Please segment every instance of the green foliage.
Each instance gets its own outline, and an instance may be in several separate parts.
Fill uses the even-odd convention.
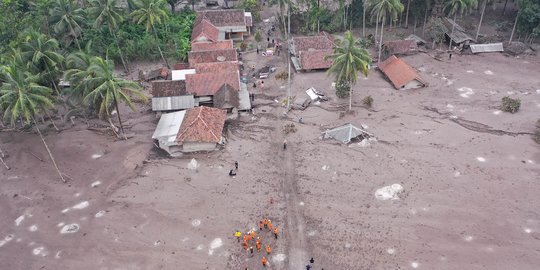
[[[251,12],[254,20],[259,21],[261,20],[261,16],[260,14],[261,8],[257,0],[244,0],[239,4],[239,8],[242,9],[243,9],[248,12]]]
[[[355,40],[351,32],[347,31],[345,34],[343,39],[337,39],[333,54],[326,56],[333,61],[332,65],[328,71],[329,74],[334,74],[336,77],[336,81],[341,82],[346,82],[354,86],[358,78],[358,72],[362,72],[367,78],[368,72],[368,64],[372,62],[369,54],[365,49],[361,47],[359,38]]]
[[[362,100],[362,102],[366,107],[371,108],[373,104],[373,98],[369,95],[365,97]]]
[[[240,50],[242,51],[246,51],[246,50],[248,46],[246,42],[244,41],[242,41],[240,45]]]
[[[521,102],[520,99],[514,99],[507,96],[506,96],[502,98],[502,101],[501,110],[506,112],[515,113],[520,109]]]
[[[447,30],[442,21],[441,18],[431,18],[426,27],[427,32],[429,36],[435,43],[439,43],[444,41],[445,37],[445,33]]]
[[[256,34],[255,32],[254,38],[256,42],[260,42],[262,39],[260,31],[256,31]]]
[[[47,109],[53,107],[52,89],[41,85],[37,84],[38,77],[26,71],[19,66],[10,65],[0,67],[0,79],[4,82],[0,88],[0,110],[3,114],[3,121],[9,121],[13,127],[20,118],[23,122],[30,123],[34,122],[34,118]]]
[[[540,119],[538,119],[536,123],[535,130],[533,134],[533,139],[536,143],[540,144]]]
[[[519,11],[518,25],[517,27],[520,33],[527,34],[532,34],[534,38],[540,36],[540,2],[536,0],[520,0],[519,3],[520,8]]]
[[[339,81],[341,82],[336,82],[336,94],[338,98],[344,98],[349,97],[349,96],[351,93],[351,84],[345,81]]]

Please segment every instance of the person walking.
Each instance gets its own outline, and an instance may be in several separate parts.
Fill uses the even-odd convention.
[[[312,264],[314,263],[314,259],[312,256],[309,262]]]
[[[250,246],[249,251],[250,249],[250,254],[253,254],[254,253],[254,249],[253,246]]]
[[[273,226],[271,220],[269,220],[268,223],[268,228],[271,233],[273,230]]]
[[[242,233],[240,231],[236,231],[234,234],[234,235],[237,239],[239,244],[240,240],[241,236],[242,238]]]
[[[243,243],[243,247],[247,252],[248,247],[248,243],[249,242],[245,241]]]
[[[264,268],[265,266],[266,268],[267,262],[267,260],[264,256],[261,261],[261,262]]]
[[[258,56],[259,53],[259,47],[257,47],[256,52]]]
[[[264,82],[265,81],[261,80],[261,90],[264,89]]]
[[[263,220],[259,221],[259,225],[260,231],[262,231],[264,227],[263,221],[261,221]]]
[[[239,166],[238,161],[235,161],[234,165],[235,163],[235,169],[238,170],[238,164]]]
[[[263,224],[264,228],[267,228],[268,220],[269,219],[265,218],[263,220]]]
[[[285,138],[283,144],[283,149],[286,150],[287,148],[287,141]]]
[[[271,252],[271,248],[270,245],[267,245],[266,250],[266,251],[269,256]]]
[[[256,245],[257,251],[260,252],[261,250],[261,242],[258,240],[257,239]]]
[[[278,235],[279,231],[278,227],[274,227],[273,234],[274,232],[275,239],[278,239]]]

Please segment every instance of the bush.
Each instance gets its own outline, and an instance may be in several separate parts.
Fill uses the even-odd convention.
[[[276,79],[281,80],[287,80],[288,78],[288,73],[287,71],[284,71],[277,73],[275,76]],[[292,78],[292,73],[291,76]]]
[[[502,101],[501,110],[507,112],[514,113],[518,111],[520,107],[521,103],[522,102],[518,99],[513,99],[507,96],[506,96],[502,98]]]
[[[243,41],[240,45],[240,50],[242,51],[246,51],[247,47],[248,46],[246,42]]]
[[[349,83],[347,82],[337,82],[336,85],[336,93],[337,97],[341,98],[345,98],[349,96],[350,94],[351,87]]]
[[[254,38],[256,42],[260,42],[262,39],[262,37],[260,31],[256,31],[255,36],[254,34]]]
[[[540,118],[536,123],[536,127],[534,132],[533,135],[533,139],[536,143],[540,144]]]
[[[373,99],[370,95],[367,96],[362,99],[362,102],[366,107],[371,108],[374,100]]]

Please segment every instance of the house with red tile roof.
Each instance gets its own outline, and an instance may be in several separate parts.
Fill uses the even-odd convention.
[[[192,51],[188,53],[188,61],[190,67],[194,67],[195,64],[202,63],[220,62],[231,61],[238,61],[238,55],[236,49],[227,49],[223,50],[201,51]]]
[[[223,133],[226,115],[226,111],[219,109],[202,106],[201,107],[193,108],[187,110],[164,114],[162,115],[154,133],[152,137],[156,142],[158,146],[167,152],[172,156],[178,156],[184,153],[204,151],[212,151],[218,149],[224,142]]]
[[[411,89],[423,87],[427,85],[427,82],[410,66],[401,59],[393,55],[378,65],[379,68],[390,81],[395,88],[399,90],[402,89]]]
[[[224,39],[243,40],[244,35],[249,35],[253,24],[252,16],[250,12],[245,12],[244,10],[236,9],[222,9],[218,10],[206,10],[197,12],[197,17],[195,23],[197,25],[206,20],[216,27],[219,31],[220,40]]]
[[[327,69],[331,66],[332,62],[331,60],[326,60],[325,57],[333,53],[333,48],[335,44],[332,37],[328,34],[323,32],[316,36],[292,37],[290,53],[294,55],[291,59],[294,65],[297,70],[314,70]]]
[[[192,43],[191,47],[191,51],[206,51],[219,50],[234,49],[233,42],[232,40],[220,40],[222,41],[212,42],[198,42]]]

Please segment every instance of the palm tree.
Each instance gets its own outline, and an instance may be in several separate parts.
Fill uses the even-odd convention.
[[[371,6],[372,8],[371,13],[372,19],[375,17],[381,21],[381,32],[379,46],[378,62],[380,63],[384,30],[384,23],[387,17],[392,20],[396,20],[398,15],[404,10],[404,7],[400,0],[372,0]]]
[[[61,35],[67,32],[69,32],[68,36],[74,39],[77,46],[79,50],[82,50],[78,40],[78,36],[82,33],[82,29],[81,25],[85,24],[85,17],[86,15],[83,9],[79,7],[75,0],[54,0],[53,7],[50,11],[49,23],[51,23],[56,34]]]
[[[352,86],[356,84],[358,77],[358,73],[359,71],[367,77],[368,75],[368,64],[371,63],[371,59],[367,50],[361,47],[359,38],[355,40],[351,32],[347,31],[342,40],[336,40],[336,45],[333,54],[327,56],[325,59],[332,59],[333,63],[329,70],[327,72],[330,74],[334,74],[336,79],[336,86],[341,85],[347,85],[349,88],[349,110],[352,110]]]
[[[115,32],[118,28],[118,24],[122,22],[123,20],[120,9],[117,6],[116,0],[89,0],[90,8],[88,8],[88,13],[95,16],[94,28],[95,27],[106,24],[108,27],[110,33],[113,37],[116,43],[123,66],[125,71],[128,72],[129,70],[126,64]]]
[[[52,162],[62,181],[66,182],[58,167],[56,162],[39,128],[35,119],[40,113],[44,112],[48,109],[53,107],[53,103],[51,94],[53,89],[43,86],[36,83],[38,76],[33,75],[17,65],[11,64],[12,65],[0,67],[0,79],[4,82],[0,89],[0,108],[4,117],[4,121],[9,120],[14,127],[16,123],[20,119],[21,123],[34,124],[47,151]]]
[[[159,44],[157,33],[155,30],[155,25],[161,24],[168,17],[164,7],[165,2],[162,0],[142,0],[138,1],[133,1],[137,7],[137,9],[131,13],[131,15],[137,24],[144,24],[147,32],[153,31],[156,40],[158,49],[162,59],[169,68],[169,65],[163,54]]]
[[[107,116],[108,120],[110,120],[111,107],[114,105],[117,113],[121,131],[124,139],[128,139],[125,135],[118,106],[118,100],[122,101],[128,105],[134,111],[135,107],[129,95],[133,95],[145,101],[146,97],[139,91],[140,87],[137,83],[116,77],[113,72],[114,68],[114,63],[109,60],[105,60],[99,57],[93,59],[91,64],[88,69],[88,72],[92,73],[92,78],[86,79],[87,86],[89,92],[85,95],[84,101],[89,104],[94,104],[99,110],[99,116]]]
[[[286,32],[287,32],[286,21],[285,16],[286,18],[285,10],[286,8],[289,9],[291,8],[293,4],[291,0],[273,0],[272,2],[273,4],[277,4],[279,7],[280,14],[281,20],[283,24],[283,31]]]
[[[34,70],[35,74],[40,74],[46,71],[46,73],[41,75],[51,82],[57,94],[60,95],[58,88],[56,85],[56,79],[59,69],[58,69],[64,60],[63,56],[57,52],[59,48],[58,42],[52,38],[50,39],[45,35],[30,29],[27,39],[21,46],[21,58],[26,61],[27,61],[29,70]]]
[[[88,85],[88,80],[94,77],[92,72],[88,71],[94,57],[90,54],[90,42],[84,51],[75,52],[71,54],[66,57],[66,66],[67,70],[64,74],[64,79],[70,82],[70,87],[65,89],[67,96],[73,98],[81,103],[83,99],[88,93],[89,88]]]
[[[449,9],[449,15],[453,15],[453,21],[451,34],[453,35],[454,33],[456,21],[456,17],[457,13],[463,14],[468,8],[471,8],[476,6],[477,4],[477,0],[449,0],[444,8]],[[450,50],[452,43],[452,39],[450,39],[449,48]]]
[[[488,2],[490,2],[493,0],[484,0],[483,3],[481,15],[475,38],[477,41],[479,34],[482,23],[485,10]]]

